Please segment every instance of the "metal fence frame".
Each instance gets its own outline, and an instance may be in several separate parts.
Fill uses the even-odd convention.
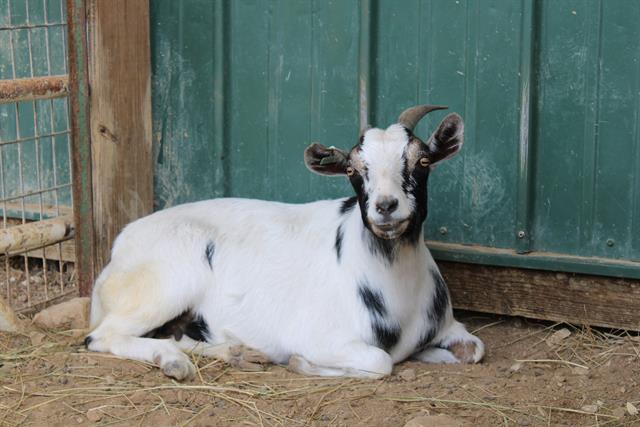
[[[67,100],[64,101],[64,129],[56,129],[54,99],[66,97],[68,93],[68,75],[52,75],[51,28],[61,27],[62,60],[65,71],[69,68],[64,2],[60,1],[59,20],[51,20],[48,13],[51,0],[25,0],[25,21],[13,23],[12,2],[6,2],[7,23],[0,24],[0,32],[5,32],[9,39],[11,79],[0,81],[0,103],[9,105],[15,117],[15,136],[0,140],[0,208],[2,212],[2,228],[0,232],[0,251],[4,260],[5,281],[2,285],[9,304],[17,311],[32,311],[59,299],[78,292],[74,274],[65,276],[65,264],[73,260],[66,250],[64,258],[62,242],[71,239],[74,234],[71,206],[62,206],[60,199],[60,191],[74,192],[72,162],[71,126]],[[32,38],[34,30],[44,34],[46,72],[35,73]],[[16,57],[19,47],[15,41],[19,34],[26,35],[29,63],[29,76],[17,72]],[[61,181],[58,176],[58,163],[56,145],[61,140],[66,146],[66,155],[68,159],[68,180]],[[52,174],[53,183],[47,185],[43,176],[43,142],[49,142],[51,147],[51,164],[48,171]],[[38,298],[34,296],[32,268],[31,264],[34,257],[42,262],[41,276],[37,281],[43,289]],[[14,277],[10,277],[10,272],[18,259],[25,279],[19,279],[24,293],[18,301],[13,294],[18,284]],[[29,108],[33,113],[33,133],[21,135],[25,109],[30,114]],[[35,186],[25,186],[25,171],[28,167],[28,160],[35,165]],[[31,5],[37,2],[42,6],[43,22],[33,21],[29,15]],[[42,108],[49,105],[49,129],[44,131],[40,128]],[[6,183],[7,169],[12,167],[14,175],[17,169],[17,186]],[[7,147],[14,149],[17,160],[12,166],[5,157]],[[25,159],[25,148],[29,144],[33,145],[35,159]],[[57,265],[57,273],[48,272],[52,263]],[[74,194],[69,194],[72,204]],[[7,117],[6,124],[13,118]]]

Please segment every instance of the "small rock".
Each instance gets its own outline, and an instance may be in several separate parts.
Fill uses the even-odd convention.
[[[522,367],[522,363],[520,362],[516,362],[516,363],[512,365],[509,369],[511,372],[515,372],[519,371]]]
[[[32,346],[37,346],[41,345],[43,341],[46,336],[43,332],[34,331],[29,334]]]
[[[416,379],[416,373],[414,369],[410,368],[400,371],[398,375],[404,380],[407,381],[412,381]]]
[[[79,424],[85,423],[84,422],[84,418],[80,416],[79,416],[75,418],[76,422]]]
[[[89,421],[93,422],[97,422],[101,420],[103,416],[103,413],[98,409],[100,408],[92,408],[87,411],[86,416]]]
[[[627,402],[626,405],[626,409],[629,415],[636,416],[639,412],[635,405],[634,406],[631,402]]]
[[[557,346],[560,342],[567,338],[571,335],[571,331],[570,331],[566,328],[562,328],[554,333],[548,338],[546,339],[546,343],[549,347],[553,347]]]
[[[44,328],[55,328],[78,329],[86,328],[88,324],[90,304],[90,299],[87,297],[75,298],[68,301],[55,305],[43,310],[34,316],[33,323],[38,326]]]
[[[419,416],[410,420],[406,423],[404,427],[465,427],[466,424],[453,418],[446,415],[437,415],[435,416]]]
[[[598,410],[598,406],[596,405],[585,405],[581,407],[581,410],[585,412],[595,414]]]
[[[613,416],[618,419],[622,419],[625,415],[627,413],[626,408],[622,407],[620,407],[613,410],[612,413]]]

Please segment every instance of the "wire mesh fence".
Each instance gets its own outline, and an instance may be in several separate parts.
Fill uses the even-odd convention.
[[[17,245],[15,236],[19,235],[24,244],[24,233],[41,233],[25,225],[53,218],[65,219],[62,224],[72,228],[72,190],[69,109],[65,88],[39,96],[29,87],[36,83],[47,82],[47,76],[67,76],[67,41],[66,8],[64,0],[0,0],[0,82],[11,82],[13,88],[23,89],[23,95],[17,98],[6,93],[0,97],[0,211],[2,224],[0,246],[3,254],[0,258],[0,293],[16,311],[29,311],[66,296],[77,292],[73,267],[74,256],[72,242],[66,241],[44,246],[48,241],[40,239],[43,245]],[[68,239],[72,233],[67,232],[60,235],[56,240]]]

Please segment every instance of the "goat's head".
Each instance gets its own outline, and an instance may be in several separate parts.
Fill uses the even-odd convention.
[[[419,230],[427,215],[427,181],[430,170],[435,164],[456,154],[463,144],[463,119],[454,113],[445,117],[426,144],[412,133],[419,120],[431,111],[447,108],[446,107],[423,105],[407,109],[400,116],[397,123],[390,126],[386,130],[375,128],[364,131],[358,143],[348,153],[333,147],[326,147],[317,143],[310,146],[305,150],[305,163],[310,170],[323,175],[347,175],[357,195],[362,218],[365,226],[381,239],[396,239],[411,231]]]

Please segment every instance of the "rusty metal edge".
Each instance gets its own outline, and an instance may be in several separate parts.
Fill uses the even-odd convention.
[[[92,173],[90,127],[90,101],[88,65],[87,34],[87,0],[67,0],[68,22],[69,81],[71,120],[73,195],[74,219],[76,231],[75,238],[77,275],[80,296],[90,296],[95,275],[95,240],[92,193]]]
[[[62,97],[68,94],[68,75],[59,75],[57,76],[49,76],[9,80],[0,80],[0,103],[7,103],[27,100],[46,99]]]

